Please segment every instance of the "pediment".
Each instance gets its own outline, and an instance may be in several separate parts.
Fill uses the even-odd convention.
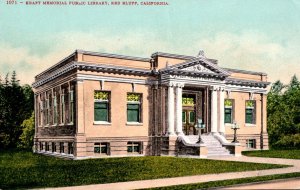
[[[225,70],[219,67],[219,66],[205,58],[196,58],[185,62],[174,65],[162,70],[171,71],[178,71],[191,73],[195,74],[204,74],[221,75],[225,77],[229,76],[229,73]]]
[[[186,67],[181,69],[181,70],[188,71],[207,73],[217,73],[215,72],[199,63],[198,64]]]

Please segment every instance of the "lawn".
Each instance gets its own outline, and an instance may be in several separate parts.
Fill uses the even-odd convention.
[[[11,188],[55,187],[60,186],[68,186],[90,184],[95,184],[149,179],[184,176],[193,175],[217,173],[252,170],[257,170],[286,167],[282,165],[234,162],[201,159],[166,157],[137,157],[115,158],[100,159],[78,160],[64,160],[56,158],[33,154],[30,152],[23,151],[19,152],[15,151],[2,151],[0,154],[0,188],[4,189]]]
[[[291,159],[300,159],[300,150],[263,150],[259,151],[246,151],[241,153],[246,156],[264,157],[282,158]]]

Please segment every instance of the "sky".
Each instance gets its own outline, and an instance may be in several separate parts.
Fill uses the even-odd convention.
[[[90,51],[136,56],[149,58],[153,52],[163,52],[196,56],[200,50],[204,50],[206,57],[218,60],[221,67],[267,72],[270,83],[279,80],[287,84],[295,73],[300,79],[300,0],[166,0],[169,5],[165,6],[99,6],[25,5],[26,0],[22,4],[17,0],[18,5],[8,5],[5,0],[0,2],[0,75],[4,78],[6,74],[15,70],[22,84],[30,84],[34,81],[33,77],[78,49]],[[87,2],[92,0],[79,0]]]

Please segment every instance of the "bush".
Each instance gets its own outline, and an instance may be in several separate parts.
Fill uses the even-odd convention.
[[[275,143],[275,146],[272,147],[275,149],[300,149],[300,134],[298,133],[299,134],[288,135],[281,137],[280,140]]]

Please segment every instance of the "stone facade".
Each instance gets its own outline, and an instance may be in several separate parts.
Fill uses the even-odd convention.
[[[266,121],[266,97],[267,77],[265,73],[223,68],[219,67],[217,60],[205,58],[203,54],[197,57],[163,53],[155,53],[149,58],[143,58],[91,52],[77,50],[72,54],[35,77],[33,85],[35,94],[35,140],[34,150],[39,153],[77,159],[96,157],[159,155],[180,155],[191,154],[200,156],[206,154],[207,150],[204,145],[189,144],[187,137],[198,134],[197,126],[204,126],[201,133],[215,135],[225,147],[233,138],[233,132],[231,128],[236,122],[239,126],[238,135],[240,149],[268,149],[268,139]],[[179,136],[183,139],[182,143],[178,142]]]

